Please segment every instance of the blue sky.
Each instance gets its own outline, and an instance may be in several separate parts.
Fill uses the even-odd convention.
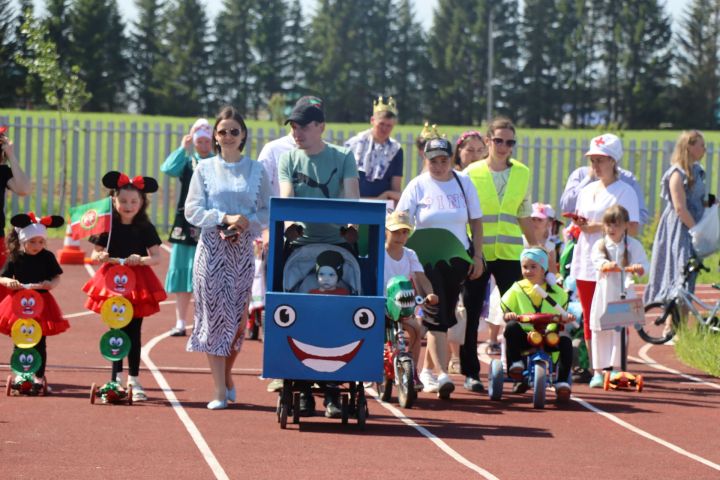
[[[415,8],[419,18],[425,29],[428,29],[432,22],[432,12],[437,5],[438,0],[414,0]],[[690,0],[666,0],[667,8],[674,20],[674,27],[685,6],[689,4]],[[127,21],[134,20],[137,11],[134,0],[117,0],[121,12]],[[203,0],[207,7],[209,17],[214,18],[223,5],[221,0]],[[313,9],[317,3],[316,0],[301,0],[305,11],[309,13],[308,9]],[[45,4],[44,0],[35,0],[35,4],[40,8]]]

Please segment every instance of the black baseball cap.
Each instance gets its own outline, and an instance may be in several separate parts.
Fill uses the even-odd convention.
[[[428,141],[425,145],[424,151],[426,159],[431,159],[440,156],[445,156],[452,157],[452,146],[448,140],[444,138],[433,138]]]
[[[290,115],[285,122],[286,125],[290,122],[294,122],[301,125],[305,125],[313,121],[320,122],[325,122],[323,107],[323,103],[320,98],[313,96],[302,96],[296,103]]]

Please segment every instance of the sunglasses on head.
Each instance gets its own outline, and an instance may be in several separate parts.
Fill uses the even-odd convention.
[[[507,146],[511,148],[515,146],[517,142],[513,139],[507,140],[497,137],[493,137],[495,138],[492,138],[492,142],[496,145],[502,145],[503,143]]]
[[[224,137],[229,134],[233,136],[233,137],[237,137],[240,135],[241,131],[240,129],[235,128],[227,130],[226,129],[218,130],[216,133],[222,137]]]

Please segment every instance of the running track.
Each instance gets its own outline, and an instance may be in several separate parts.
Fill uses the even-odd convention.
[[[433,479],[495,478],[506,479],[609,478],[720,479],[720,407],[720,380],[685,367],[674,356],[672,346],[651,347],[632,336],[629,370],[646,376],[646,390],[640,394],[632,392],[605,392],[576,385],[572,404],[560,410],[551,401],[544,411],[533,410],[530,395],[506,394],[501,402],[490,402],[486,396],[464,392],[459,375],[455,378],[458,388],[451,401],[445,402],[423,393],[413,409],[404,410],[370,400],[370,417],[365,431],[317,415],[281,431],[274,415],[276,396],[265,391],[266,382],[260,380],[262,344],[248,340],[235,366],[239,403],[224,411],[209,411],[205,408],[212,386],[203,355],[184,352],[185,340],[163,335],[174,323],[174,306],[169,301],[158,315],[145,319],[142,382],[151,400],[132,406],[89,405],[89,384],[108,380],[110,364],[99,355],[98,341],[105,328],[97,315],[85,313],[80,288],[89,275],[84,266],[66,266],[61,285],[54,293],[73,326],[68,333],[48,339],[48,378],[54,391],[50,397],[0,397],[0,477],[5,478],[200,478],[356,478]],[[4,384],[11,345],[9,337],[0,337],[0,383]],[[168,256],[164,250],[164,263],[156,270],[163,279]]]

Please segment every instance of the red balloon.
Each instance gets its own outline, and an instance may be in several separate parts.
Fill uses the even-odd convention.
[[[135,289],[136,282],[136,278],[134,270],[128,266],[116,264],[110,267],[105,274],[105,285],[107,289],[114,293],[124,296],[126,296]]]
[[[42,312],[44,305],[44,301],[40,293],[31,289],[22,289],[13,294],[13,300],[12,304],[13,312],[18,318],[38,318]]]

